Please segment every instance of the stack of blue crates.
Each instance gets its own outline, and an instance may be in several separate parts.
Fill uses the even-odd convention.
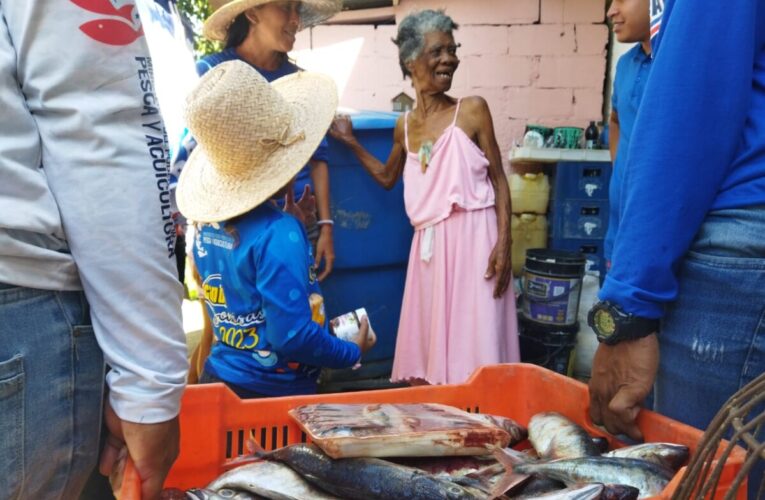
[[[587,256],[587,269],[600,272],[601,280],[605,273],[605,262],[603,254],[603,244],[607,229],[609,208],[608,197],[608,190],[612,169],[611,162],[559,162],[555,168],[550,207],[550,233],[549,248],[554,249],[581,252]]]

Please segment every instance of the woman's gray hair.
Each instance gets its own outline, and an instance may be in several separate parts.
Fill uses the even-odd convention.
[[[442,10],[435,10],[429,9],[412,13],[405,17],[399,25],[397,37],[392,40],[399,47],[399,61],[404,77],[412,75],[406,67],[406,63],[418,58],[424,47],[425,36],[432,32],[440,32],[449,34],[458,29],[458,24]]]

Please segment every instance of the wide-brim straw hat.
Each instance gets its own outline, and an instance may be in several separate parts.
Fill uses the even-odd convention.
[[[332,121],[338,102],[337,87],[330,77],[317,73],[301,71],[269,83],[249,64],[237,60],[222,63],[205,74],[187,99],[186,123],[198,143],[181,173],[176,194],[178,207],[185,217],[195,222],[216,222],[230,219],[246,212],[268,200],[283,187],[305,166],[325,135]]]
[[[210,4],[214,13],[204,22],[203,33],[207,39],[222,41],[226,40],[228,28],[238,15],[250,8],[269,3],[276,0],[211,0]],[[301,29],[317,25],[339,12],[342,8],[342,0],[301,0],[300,9]]]

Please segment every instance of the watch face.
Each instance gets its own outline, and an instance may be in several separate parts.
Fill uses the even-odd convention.
[[[593,318],[596,330],[599,336],[606,338],[614,334],[616,330],[616,325],[613,317],[610,312],[604,309],[598,309],[595,313]]]

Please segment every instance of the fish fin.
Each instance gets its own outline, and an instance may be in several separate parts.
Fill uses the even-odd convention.
[[[493,500],[502,496],[508,491],[523,483],[531,477],[530,475],[522,474],[516,474],[510,471],[508,471],[503,475],[489,493],[489,500]]]
[[[495,459],[503,465],[506,469],[511,470],[514,466],[525,463],[529,460],[528,459],[523,452],[520,452],[512,448],[504,449],[506,448],[495,448],[492,454]]]
[[[493,455],[497,460],[504,467],[506,471],[489,493],[490,495],[489,500],[494,499],[499,497],[511,489],[527,480],[531,476],[527,474],[518,474],[514,473],[514,467],[524,462],[520,458],[511,454],[500,448],[494,450]]]
[[[259,444],[255,438],[254,431],[250,430],[249,436],[245,443],[248,453],[255,456],[261,458],[269,454]]]
[[[248,437],[245,441],[246,454],[237,457],[226,461],[222,466],[225,470],[229,470],[244,465],[260,461],[268,454],[258,443],[252,430],[251,430]]]

